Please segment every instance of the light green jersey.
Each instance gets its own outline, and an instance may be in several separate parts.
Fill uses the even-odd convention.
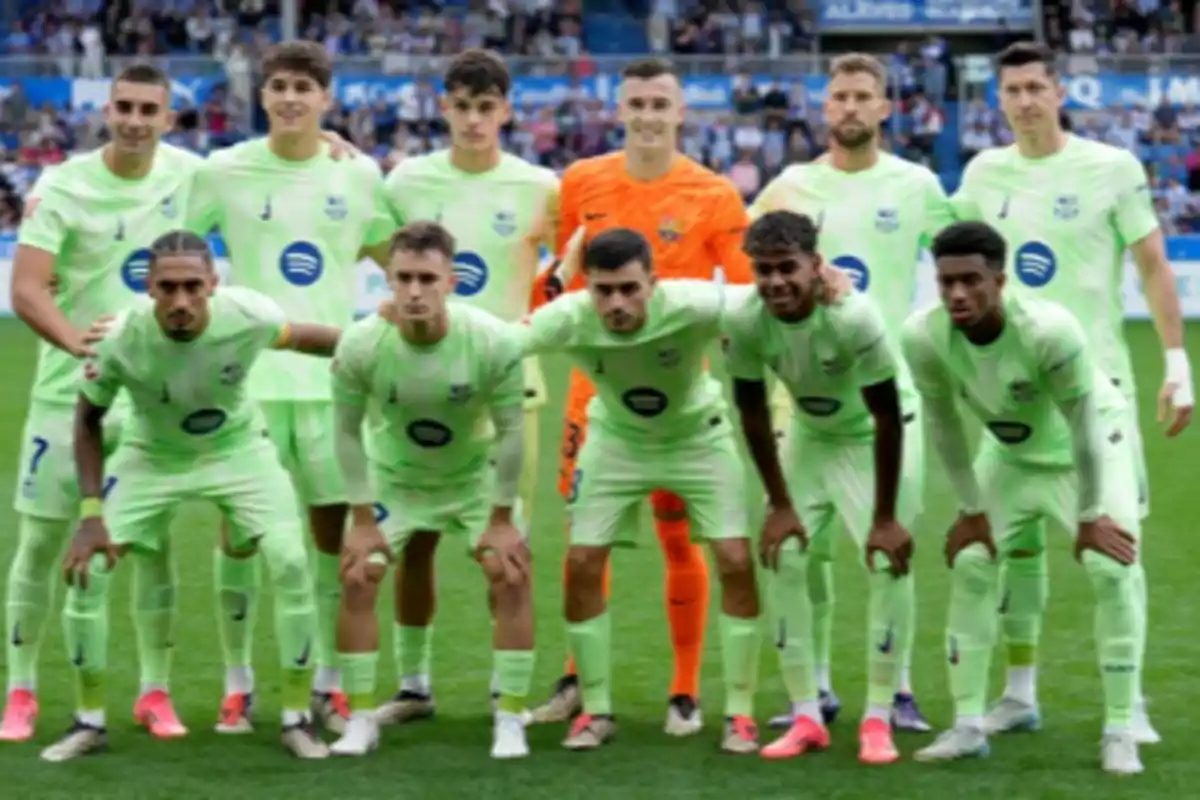
[[[184,470],[197,455],[231,452],[266,434],[256,405],[247,398],[246,379],[260,354],[282,340],[286,327],[284,312],[272,299],[246,288],[219,288],[209,300],[210,321],[201,335],[191,342],[176,342],[165,335],[155,317],[153,304],[146,299],[120,317],[99,348],[97,359],[87,365],[81,391],[96,406],[109,407],[121,388],[127,391],[133,408],[122,432],[122,444],[137,447]]]
[[[799,323],[782,322],[770,313],[755,288],[730,288],[724,328],[728,338],[727,363],[731,378],[749,381],[764,381],[768,369],[776,375],[802,412],[794,421],[802,433],[819,438],[870,440],[874,437],[874,421],[862,398],[862,389],[895,378],[903,401],[911,407],[916,399],[906,367],[887,337],[883,316],[875,302],[864,294],[851,294],[831,305],[818,305],[810,316]]]
[[[219,227],[229,252],[231,283],[260,291],[277,301],[291,320],[346,327],[354,318],[358,263],[363,249],[386,241],[395,228],[384,198],[381,172],[373,159],[362,157],[333,161],[325,144],[313,158],[303,162],[286,161],[272,154],[265,137],[212,153],[198,172],[188,210],[188,227],[199,234]],[[271,401],[330,400],[328,367],[296,352],[278,352],[265,356],[251,377],[250,390],[254,399]]]
[[[1048,158],[1030,159],[1021,156],[1015,145],[983,151],[969,163],[954,201],[959,218],[984,220],[999,230],[1007,242],[1010,274],[1017,289],[1065,305],[1083,324],[1098,363],[1106,373],[1120,382],[1125,393],[1132,393],[1132,367],[1123,332],[1124,314],[1121,290],[1125,249],[1158,228],[1145,170],[1131,151],[1069,135],[1064,148]]]
[[[477,174],[460,171],[451,162],[448,149],[428,155],[404,159],[386,178],[386,192],[391,209],[399,225],[419,220],[436,220],[454,235],[458,248],[453,262],[456,276],[455,298],[483,309],[507,321],[516,322],[528,313],[532,288],[539,267],[538,248],[542,237],[553,248],[553,218],[557,216],[558,180],[553,171],[533,165],[516,156],[505,153],[494,170]]]
[[[1126,402],[1104,373],[1094,365],[1082,326],[1067,309],[1057,304],[1036,298],[1006,293],[1004,299],[1005,326],[999,338],[986,346],[973,345],[953,324],[946,309],[940,304],[914,314],[905,325],[902,350],[911,367],[915,385],[921,395],[930,398],[959,397],[1001,445],[1003,459],[1035,466],[1068,467],[1074,464],[1070,429],[1058,406],[1092,391],[1099,415],[1114,417],[1124,413]]]
[[[351,325],[341,337],[335,356],[333,386],[335,402],[364,406],[371,414],[372,435],[369,439],[369,460],[407,485],[439,486],[486,467],[493,438],[490,411],[524,402],[524,382],[520,359],[520,344],[516,329],[484,311],[460,304],[451,304],[448,333],[440,342],[429,346],[413,345],[402,337],[396,325],[374,314]]]
[[[605,327],[587,292],[571,292],[536,310],[525,329],[525,355],[562,351],[596,385],[597,395],[588,405],[589,423],[638,443],[657,442],[693,436],[715,427],[727,410],[719,384],[705,370],[706,349],[719,337],[725,292],[720,284],[707,281],[676,279],[658,282],[647,305],[647,318],[641,329],[629,334],[611,332]]]
[[[858,290],[868,293],[881,309],[891,341],[897,341],[916,294],[917,267],[921,251],[942,228],[954,221],[952,208],[937,177],[925,167],[881,151],[874,166],[860,172],[838,170],[825,160],[790,166],[766,186],[749,211],[754,219],[771,210],[786,210],[810,216],[819,227],[818,249],[824,260],[848,273]]]
[[[158,145],[150,173],[138,180],[127,180],[112,173],[103,161],[103,148],[74,157],[42,174],[28,196],[25,215],[18,234],[18,243],[54,254],[58,290],[54,302],[75,328],[84,330],[100,316],[120,313],[131,306],[138,293],[145,293],[150,244],[160,235],[181,227],[193,176],[202,161],[198,155],[164,144]],[[73,405],[78,392],[78,360],[44,341],[39,344],[38,366],[32,393],[33,401]]]

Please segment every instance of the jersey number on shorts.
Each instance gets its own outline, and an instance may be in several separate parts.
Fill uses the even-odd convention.
[[[582,469],[576,468],[573,473],[569,491],[566,500],[567,504],[575,502],[578,496],[580,487],[582,481],[583,473]]]
[[[33,451],[30,458],[28,472],[30,476],[36,475],[40,462],[46,453],[49,447],[49,442],[45,438],[38,436],[32,437]]]

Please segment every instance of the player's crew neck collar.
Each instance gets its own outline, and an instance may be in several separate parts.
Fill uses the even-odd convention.
[[[876,177],[886,166],[888,154],[879,151],[874,164],[862,170],[851,171],[840,169],[833,165],[832,160],[828,160],[816,162],[816,166],[830,174],[847,181],[870,179]]]
[[[107,148],[102,147],[95,152],[93,166],[96,179],[100,182],[119,188],[137,187],[153,176],[159,165],[159,160],[164,156],[161,143],[156,148],[150,170],[143,176],[136,178],[126,178],[113,172],[103,156]]]
[[[479,172],[472,172],[464,170],[454,164],[452,158],[450,149],[446,148],[441,154],[443,167],[458,179],[463,180],[472,180],[485,179],[494,175],[503,167],[505,160],[505,153],[501,152],[500,157],[495,164],[489,169]]]
[[[264,137],[260,140],[262,149],[268,158],[276,164],[285,168],[304,168],[312,165],[322,158],[328,156],[328,145],[324,142],[319,142],[317,151],[311,158],[299,161],[281,158],[271,148],[268,136]],[[365,154],[358,157],[368,157]]]
[[[688,157],[679,152],[675,157],[669,169],[659,177],[651,180],[643,180],[635,178],[625,167],[624,163],[628,156],[622,158],[622,168],[619,176],[624,184],[637,187],[655,186],[661,182],[666,182],[671,180],[688,168]]]
[[[1021,154],[1015,143],[1011,145],[1016,161],[1024,165],[1035,167],[1044,167],[1056,165],[1059,160],[1067,156],[1077,147],[1079,140],[1074,134],[1068,133],[1063,146],[1055,152],[1045,156],[1036,158],[1027,157]]]

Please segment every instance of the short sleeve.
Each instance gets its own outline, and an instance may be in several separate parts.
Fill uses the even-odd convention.
[[[229,287],[218,291],[225,295],[225,299],[237,305],[253,330],[259,334],[256,338],[264,349],[279,347],[286,343],[289,331],[285,313],[280,305],[272,298],[260,292],[242,287]]]
[[[363,168],[366,178],[371,189],[370,194],[373,200],[371,217],[364,236],[363,245],[369,248],[388,241],[394,232],[397,226],[396,220],[388,199],[388,195],[383,177],[376,164],[372,160],[369,165]]]
[[[902,349],[903,355],[909,366],[916,389],[922,397],[929,399],[940,399],[953,395],[952,382],[942,361],[934,349],[930,336],[928,315],[922,313],[911,315],[904,325],[902,335]]]
[[[339,340],[331,363],[332,381],[332,393],[334,401],[345,405],[366,406],[369,394],[369,387],[367,377],[367,356],[364,329],[361,323],[356,323],[346,330]]]
[[[895,378],[897,372],[896,357],[887,339],[885,325],[878,307],[864,295],[853,295],[856,303],[850,326],[850,344],[853,354],[855,373],[859,387],[873,386]]]
[[[82,395],[95,406],[105,408],[110,407],[121,388],[124,380],[120,360],[117,355],[122,339],[120,330],[125,324],[119,320],[111,333],[97,348],[97,356],[86,361],[83,366],[83,379],[80,390]]]
[[[954,217],[959,220],[974,221],[982,220],[983,215],[979,200],[979,183],[984,167],[977,155],[967,166],[963,173],[960,185],[951,199],[951,206]]]
[[[1086,336],[1081,326],[1069,312],[1063,310],[1050,316],[1044,316],[1039,323],[1038,342],[1038,362],[1048,390],[1056,403],[1069,402],[1089,393],[1093,388],[1095,377],[1094,368],[1086,346]]]
[[[559,350],[565,344],[571,340],[582,305],[591,301],[586,293],[572,292],[561,296],[540,308],[522,322],[512,325],[521,356],[526,357]]]
[[[940,231],[954,222],[956,218],[955,209],[936,176],[929,172],[924,192],[924,224],[922,234],[922,242],[925,246],[929,246],[934,238]]]
[[[198,166],[193,177],[187,207],[185,227],[196,235],[206,236],[221,224],[221,209],[222,205],[219,187],[219,166],[211,156]]]
[[[726,359],[726,366],[729,376],[736,380],[761,382],[765,380],[767,370],[762,348],[763,337],[756,323],[758,315],[750,297],[730,299],[730,304],[723,323],[723,332],[727,338]]]
[[[69,199],[59,187],[61,173],[60,168],[44,174],[36,183],[25,200],[24,213],[17,236],[17,244],[33,247],[56,255],[60,254],[69,232]]]
[[[494,377],[491,406],[496,407],[504,407],[523,404],[525,397],[525,384],[521,343],[515,326],[506,326],[498,332],[492,331],[491,335],[496,337],[492,344],[492,369]]]
[[[1154,208],[1145,169],[1132,153],[1121,150],[1114,165],[1113,181],[1116,188],[1116,203],[1113,213],[1114,224],[1121,242],[1127,247],[1140,241],[1159,227],[1159,221]]]
[[[386,208],[395,226],[403,226],[409,221],[405,214],[400,198],[404,196],[404,177],[406,173],[405,166],[407,159],[390,171],[382,183],[382,193]]]

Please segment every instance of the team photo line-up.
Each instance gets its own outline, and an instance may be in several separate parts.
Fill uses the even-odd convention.
[[[825,748],[841,706],[830,676],[834,534],[840,519],[869,573],[867,694],[858,734],[860,761],[880,765],[899,760],[894,731],[931,731],[909,687],[916,614],[910,529],[923,508],[926,435],[945,469],[958,511],[943,545],[952,577],[945,642],[955,723],[912,757],[931,762],[986,755],[990,735],[1040,726],[1036,676],[1047,583],[1045,523],[1064,525],[1095,597],[1095,642],[1102,680],[1101,767],[1114,774],[1142,772],[1139,747],[1157,742],[1141,689],[1148,609],[1137,540],[1150,503],[1119,289],[1126,250],[1136,264],[1166,357],[1158,413],[1167,437],[1187,428],[1195,405],[1178,298],[1142,167],[1131,153],[1065,133],[1057,115],[1064,95],[1052,54],[1036,43],[1014,44],[997,57],[1000,101],[1017,141],[976,155],[952,198],[929,170],[880,150],[879,128],[891,112],[881,63],[858,53],[833,60],[824,112],[832,140],[826,156],[787,168],[747,208],[731,183],[678,152],[686,109],[672,64],[653,58],[629,63],[617,99],[624,149],[571,164],[561,176],[500,151],[499,130],[511,120],[509,71],[494,52],[467,49],[449,63],[441,103],[451,146],[401,163],[389,173],[320,125],[331,102],[332,62],[319,44],[292,41],[270,49],[261,64],[268,135],[201,157],[159,141],[173,125],[169,77],[150,65],[130,66],[114,79],[105,113],[111,141],[43,173],[27,199],[12,276],[13,309],[41,340],[15,495],[20,541],[6,584],[8,687],[0,741],[30,741],[39,719],[38,659],[58,580],[68,585],[61,617],[77,695],[72,727],[40,757],[61,762],[105,749],[109,583],[119,563],[131,572],[140,685],[134,717],[158,739],[186,735],[168,691],[176,591],[168,532],[174,509],[189,499],[215,503],[223,520],[214,559],[218,627],[227,674],[216,730],[233,735],[253,730],[252,628],[264,569],[273,595],[285,750],[298,757],[363,756],[380,746],[380,727],[434,714],[430,668],[434,550],[443,537],[481,564],[493,628],[493,757],[528,756],[527,725],[567,722],[567,749],[603,747],[618,730],[610,692],[609,549],[630,542],[647,495],[667,565],[665,588],[674,659],[664,731],[680,738],[702,731],[699,679],[714,563],[723,676],[722,751],[782,760]],[[570,516],[563,602],[570,655],[548,702],[527,711],[535,660],[528,534],[545,386],[537,358],[551,352],[572,362],[558,480]],[[378,594],[391,564],[402,601],[395,631],[399,691],[377,708]],[[754,707],[764,629],[771,631],[791,708],[770,721],[781,735],[761,748]],[[353,266],[368,258],[384,269],[393,295],[372,315],[353,322]],[[941,303],[910,314],[920,250],[931,251]],[[988,703],[990,654],[1002,633],[1008,680],[998,700]],[[220,287],[206,236],[218,230],[229,248],[231,285]],[[735,415],[706,362],[714,345],[722,345]],[[738,439],[749,452],[762,486],[747,485]],[[748,519],[766,502],[766,518],[754,544]],[[983,425],[977,449],[963,429],[966,415]]]

